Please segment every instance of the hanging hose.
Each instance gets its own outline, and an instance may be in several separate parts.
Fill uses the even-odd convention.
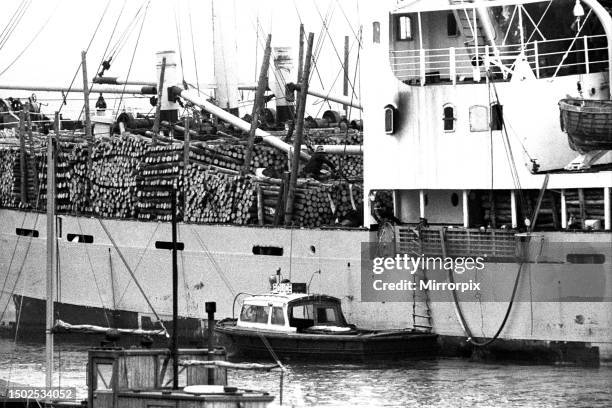
[[[473,335],[470,329],[460,306],[459,300],[456,292],[453,288],[451,292],[452,293],[455,311],[458,317],[460,323],[467,337],[467,341],[471,344],[477,347],[485,347],[495,342],[499,337],[506,324],[511,311],[516,296],[518,285],[522,272],[523,263],[521,261],[515,280],[511,297],[504,317],[498,329],[492,338],[484,342],[478,342],[474,340]],[[446,244],[445,229],[441,229],[440,234],[442,250],[442,256],[446,258]],[[448,279],[449,283],[454,283],[453,270],[448,268]]]

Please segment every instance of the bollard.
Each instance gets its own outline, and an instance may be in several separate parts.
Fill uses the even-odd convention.
[[[207,322],[208,330],[208,344],[209,360],[210,358],[210,354],[214,349],[213,343],[214,329],[215,324],[214,315],[216,311],[216,302],[205,302],[205,310],[208,316],[208,324]],[[208,368],[208,381],[209,385],[214,385],[215,372],[215,368]]]

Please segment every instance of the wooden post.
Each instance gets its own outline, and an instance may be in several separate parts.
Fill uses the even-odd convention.
[[[568,227],[567,212],[566,195],[566,193],[564,189],[563,188],[561,191],[561,226],[564,230]]]
[[[179,378],[178,371],[179,367],[178,360],[178,351],[179,347],[178,342],[178,279],[177,246],[177,228],[176,211],[177,207],[176,203],[177,197],[175,188],[173,188],[172,193],[171,213],[172,227],[172,287],[173,323],[171,350],[173,365],[173,389],[178,389]]]
[[[493,229],[497,228],[497,219],[495,197],[495,190],[491,189],[489,192],[490,213],[490,217],[491,227]]]
[[[420,218],[425,218],[425,195],[424,190],[419,190],[419,204]]]
[[[515,190],[511,190],[511,217],[512,227],[513,229],[518,228],[518,218],[517,209],[516,196],[516,192]]]
[[[19,116],[20,117],[19,126],[20,157],[20,185],[21,191],[20,198],[22,206],[27,204],[27,178],[26,157],[25,134],[25,110],[22,109]]]
[[[264,96],[267,86],[269,63],[271,52],[271,35],[268,35],[266,43],[266,47],[260,72],[256,94],[252,112],[252,119],[249,134],[248,143],[244,158],[244,163],[241,172],[242,175],[247,174],[249,170],[254,147],[255,135],[258,125],[259,116],[263,105]]]
[[[38,170],[36,166],[35,154],[34,147],[34,140],[33,135],[31,118],[29,110],[30,107],[28,103],[26,111],[27,124],[28,134],[28,138],[30,146],[30,163],[31,169],[33,176],[34,192],[37,196],[32,198],[37,202],[38,200],[38,195],[40,191]]]
[[[90,158],[91,154],[93,138],[91,126],[90,110],[90,106],[88,79],[86,59],[86,51],[82,51],[81,55],[82,61],[81,61],[83,80],[84,107],[85,115],[85,130],[86,138],[88,142],[88,147]]]
[[[611,192],[612,188],[608,187],[604,187],[604,226],[605,230],[612,230],[612,219],[611,196]]]
[[[309,33],[308,37],[306,54],[302,76],[300,83],[300,90],[296,122],[296,130],[294,140],[292,156],[292,165],[290,179],[287,194],[287,200],[285,210],[285,224],[290,224],[293,218],[295,190],[299,168],[300,156],[304,125],[305,106],[308,93],[308,79],[310,74],[314,33]]]
[[[286,200],[286,187],[289,183],[290,173],[288,172],[284,172],[283,177],[283,181],[280,186],[275,213],[274,222],[274,226],[278,226],[284,218],[284,208]]]
[[[586,215],[587,217],[586,210],[584,192],[585,191],[581,188],[578,189],[579,206],[581,222],[581,226],[583,230],[586,226]]]
[[[155,145],[157,144],[157,137],[159,133],[160,124],[161,118],[162,92],[164,84],[164,80],[166,64],[166,57],[162,57],[162,62],[159,81],[157,92],[157,101],[155,115],[154,125],[152,130],[153,134],[152,139],[152,144]]]
[[[46,267],[46,347],[45,351],[46,355],[46,385],[47,389],[51,389],[53,385],[53,334],[52,330],[54,325],[54,304],[56,253],[55,214],[55,177],[54,144],[52,132],[49,132],[47,146],[47,241],[46,246],[47,250]],[[59,112],[56,112],[54,121],[56,138],[59,136],[60,123]]]
[[[556,198],[554,194],[555,193],[549,192],[548,196],[550,200],[552,214],[553,226],[555,230],[560,229],[560,222],[558,208]]]
[[[349,36],[345,36],[344,41],[344,60],[343,69],[344,73],[343,90],[343,95],[348,97],[349,85]],[[343,107],[348,119],[348,105],[344,104]]]
[[[304,56],[304,42],[305,34],[304,25],[300,23],[299,44],[298,65],[297,80],[298,84],[301,80],[303,72]]]
[[[463,224],[464,228],[469,228],[469,194],[467,190],[463,190],[462,193],[462,198],[463,220]]]
[[[190,150],[190,140],[191,136],[190,129],[190,118],[188,114],[185,118],[185,123],[183,137],[184,138],[183,143],[183,217],[186,213],[187,199],[187,194],[188,188],[187,184],[189,179],[189,175],[188,174],[190,162],[189,158]]]
[[[258,225],[263,226],[265,222],[264,215],[264,211],[263,194],[262,189],[260,184],[258,182],[257,187],[257,205]]]

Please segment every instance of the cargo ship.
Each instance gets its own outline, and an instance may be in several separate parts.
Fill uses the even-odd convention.
[[[361,4],[363,26],[361,100],[364,122],[363,227],[303,228],[275,226],[179,223],[179,239],[184,245],[179,262],[184,290],[179,303],[180,315],[192,321],[195,332],[201,325],[205,300],[217,300],[219,317],[232,317],[233,298],[241,292],[260,293],[266,290],[269,275],[280,269],[291,281],[311,282],[311,288],[341,299],[346,318],[357,325],[383,329],[415,327],[438,334],[447,353],[596,364],[612,358],[612,245],[611,220],[612,155],[608,149],[577,151],[563,130],[559,102],[569,96],[587,100],[609,100],[612,32],[609,2],[552,0],[428,1],[388,1],[376,7]],[[162,246],[171,229],[168,223],[62,214],[58,251],[61,267],[59,309],[67,321],[78,324],[81,318],[101,323],[110,304],[119,323],[144,327],[156,320],[137,286],[150,293],[149,301],[163,318],[172,310],[168,293],[170,253]],[[4,207],[0,212],[0,263],[6,282],[1,305],[10,304],[17,312],[20,330],[42,333],[44,301],[44,245],[45,225],[36,212]],[[403,298],[367,298],[364,286],[371,260],[363,244],[403,255],[484,258],[485,269],[452,276],[455,280],[481,282],[479,291],[469,294],[427,289],[406,293]],[[449,280],[446,268],[435,268],[412,275],[420,280]],[[392,214],[379,208],[381,197],[391,204]],[[128,268],[134,269],[140,285],[133,284]],[[583,126],[591,126],[592,117],[585,116]]]

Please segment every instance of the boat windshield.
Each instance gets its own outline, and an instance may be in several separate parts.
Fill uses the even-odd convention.
[[[289,324],[299,330],[308,328],[314,326],[344,326],[345,324],[339,309],[339,305],[328,303],[309,303],[296,305],[289,308]]]
[[[240,320],[244,322],[259,323],[268,324],[268,306],[248,305],[244,305],[241,312]]]

